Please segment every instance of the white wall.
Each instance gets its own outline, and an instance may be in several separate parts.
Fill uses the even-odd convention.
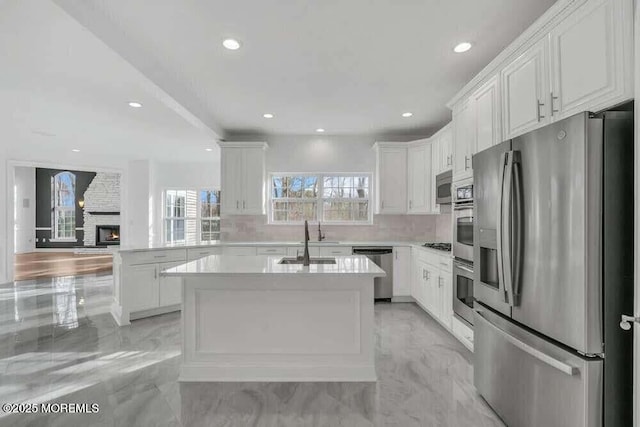
[[[13,203],[9,203],[8,181],[9,173],[9,167],[7,162],[5,141],[0,142],[0,283],[7,283],[13,276],[13,253],[12,249],[13,243],[13,237],[10,232],[9,218],[7,214],[9,209],[13,207]]]
[[[22,253],[33,252],[35,249],[35,230],[36,224],[35,199],[36,195],[35,168],[18,166],[14,168],[14,214],[13,218],[14,222],[14,253]]]
[[[121,221],[121,246],[126,247],[146,247],[153,240],[153,209],[155,201],[153,195],[153,176],[154,170],[152,161],[146,160],[136,160],[128,163],[126,171],[122,176],[121,186],[122,194]]]

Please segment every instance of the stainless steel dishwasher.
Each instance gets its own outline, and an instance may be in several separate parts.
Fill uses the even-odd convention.
[[[352,253],[355,255],[365,255],[386,272],[386,277],[374,278],[374,299],[391,299],[393,295],[393,247],[353,247]]]

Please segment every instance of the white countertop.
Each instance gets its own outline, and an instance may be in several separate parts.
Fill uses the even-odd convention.
[[[248,256],[212,255],[160,272],[164,276],[181,276],[219,274],[299,274],[307,275],[328,274],[347,274],[370,275],[374,277],[383,277],[387,274],[379,267],[365,256],[359,255],[335,257],[337,264],[318,264],[305,267],[298,264],[278,264],[283,256]]]
[[[282,246],[286,247],[297,246],[303,246],[304,242],[286,241],[219,241],[213,243],[186,245],[165,245],[167,244],[151,245],[143,248],[122,246],[116,250],[120,252],[136,252],[152,250],[169,249],[190,249],[194,248],[246,246],[250,247],[267,246]],[[309,241],[309,246],[313,247],[332,246],[389,246],[420,247],[426,250],[446,256],[452,253],[422,247],[425,242],[411,241],[344,241],[325,241],[321,242],[313,241]]]

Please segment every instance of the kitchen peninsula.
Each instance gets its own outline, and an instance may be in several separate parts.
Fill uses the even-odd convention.
[[[246,256],[212,255],[163,271],[161,277],[182,279],[182,362],[180,373],[180,381],[375,381],[374,350],[374,277],[385,277],[385,272],[364,256],[338,256],[324,259],[324,264],[302,265],[294,258],[287,259],[292,264],[282,264],[283,256]]]

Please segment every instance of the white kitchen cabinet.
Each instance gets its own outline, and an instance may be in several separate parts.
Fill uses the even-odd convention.
[[[393,299],[411,296],[411,247],[393,247]]]
[[[406,146],[395,143],[383,143],[379,142],[374,145],[376,152],[376,213],[381,214],[402,214],[406,213],[407,205],[407,150]]]
[[[158,281],[159,295],[159,306],[169,306],[179,304],[182,302],[182,279],[177,277],[165,277],[158,275],[159,277]],[[165,263],[158,264],[159,273],[160,272],[166,269],[171,268],[184,263],[183,261],[179,262]]]
[[[204,247],[200,248],[191,248],[187,249],[187,261],[191,261],[195,260],[212,255],[220,255],[223,251],[222,247]]]
[[[123,289],[129,304],[129,311],[133,312],[150,309],[158,307],[159,301],[159,293],[158,268],[157,264],[148,264],[146,265],[137,265],[126,267],[123,273],[126,289]]]
[[[450,329],[452,327],[451,323],[453,316],[453,300],[452,277],[452,271],[440,269],[438,281],[441,302],[440,315],[441,322]]]
[[[499,80],[498,76],[494,76],[471,95],[471,101],[474,105],[475,117],[475,123],[474,127],[475,133],[475,147],[472,147],[471,154],[482,151],[492,146],[501,142],[502,129],[501,128],[500,105]]]
[[[413,141],[409,146],[408,151],[408,207],[407,212],[410,214],[426,214],[431,213],[431,201],[432,187],[431,170],[432,166],[431,157],[431,146],[427,140]]]
[[[563,21],[550,32],[550,65],[552,77],[550,95],[550,111],[554,120],[564,118],[582,111],[595,111],[633,97],[629,84],[625,87],[625,74],[629,71],[630,64],[626,62],[629,58],[625,56],[632,44],[631,32],[633,17],[631,2],[626,0],[590,0]]]
[[[256,247],[244,246],[228,246],[223,249],[223,255],[244,256],[254,256],[257,254]]]
[[[475,118],[474,103],[467,99],[456,106],[453,112],[453,180],[455,181],[472,177],[472,165],[471,163],[472,155],[475,151]]]
[[[256,254],[259,255],[267,255],[282,256],[286,255],[286,247],[282,247],[276,246],[277,247],[267,246],[258,246],[256,249]]]
[[[547,100],[549,92],[548,57],[548,37],[545,37],[538,42],[504,68],[501,73],[502,103],[505,137],[510,138],[522,134],[549,122],[550,110]]]
[[[322,257],[348,256],[352,254],[352,246],[320,246],[319,249],[321,258]]]
[[[453,165],[453,136],[451,123],[449,123],[438,132],[438,138],[439,166],[436,170],[435,175],[452,169]]]
[[[245,215],[260,215],[265,213],[265,157],[266,143],[232,143],[220,142],[221,150],[221,210],[222,214]]]

